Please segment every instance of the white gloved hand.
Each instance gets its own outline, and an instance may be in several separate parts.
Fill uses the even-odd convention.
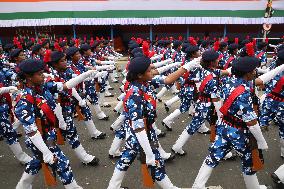
[[[175,67],[179,67],[177,66],[181,65],[182,62],[175,62],[177,63],[173,63],[159,68],[157,68],[158,73],[161,74]]]
[[[62,112],[62,106],[61,108],[60,104],[56,104],[56,106],[54,110],[54,112],[59,122],[59,128],[63,130],[66,130],[67,126],[67,125],[64,119]]]
[[[221,106],[222,108],[222,103],[220,100],[216,102],[213,102],[215,109],[219,120],[220,117],[221,119],[222,113],[220,111]]]
[[[82,107],[86,107],[87,103],[86,104],[86,100],[83,99],[79,101],[79,106]]]
[[[37,133],[34,135],[30,137],[29,137],[32,142],[37,148],[38,150],[42,152],[43,156],[43,161],[46,163],[53,164],[54,162],[54,154],[50,151],[45,143],[42,138],[42,137],[38,130]]]
[[[232,74],[231,69],[232,71],[232,67],[228,68],[225,70],[231,75]]]
[[[100,77],[104,78],[107,74],[109,72],[105,71],[101,71],[103,72],[98,72],[94,78],[99,78]]]
[[[266,141],[264,137],[263,136],[261,129],[258,123],[256,124],[248,127],[250,131],[253,135],[257,141],[258,146],[258,150],[259,149],[265,150],[268,149],[268,146]]]
[[[101,61],[101,64],[104,65],[114,65],[116,63],[113,61]]]
[[[156,55],[150,58],[152,62],[153,61],[154,61],[158,59],[160,59],[164,56],[161,54],[160,55]]]
[[[162,66],[166,64],[172,63],[174,61],[172,59],[168,59],[166,60],[154,63],[153,64],[155,68],[161,67]]]
[[[87,78],[90,77],[90,78],[95,76],[97,72],[96,70],[90,70],[88,71],[83,73],[76,77],[71,79],[65,83],[66,87],[69,89],[76,87],[76,86]]]
[[[87,104],[85,100],[80,97],[82,96],[80,96],[75,88],[72,88],[72,96],[79,102],[79,106],[82,107],[86,107]]]
[[[265,69],[257,68],[257,73],[263,74],[268,72],[269,70],[270,69]]]
[[[275,77],[276,75],[283,71],[284,71],[284,64],[283,64],[279,66],[272,70],[271,70],[268,72],[258,77],[260,79],[264,82],[262,83],[265,84]]]
[[[113,70],[115,67],[112,65],[105,65],[101,66],[95,66],[95,67],[97,71],[106,70]]]
[[[200,62],[200,58],[197,58],[189,62],[182,66],[182,67],[188,71],[190,71],[195,68],[201,67]]]
[[[146,155],[146,164],[148,165],[155,166],[156,164],[155,155],[154,155],[151,147],[145,130],[143,130],[137,133],[135,133],[135,134],[140,145],[144,151]],[[144,124],[143,122],[142,124]]]
[[[9,93],[14,93],[18,91],[18,88],[14,86],[10,86],[8,87],[1,87],[0,90],[0,94]]]

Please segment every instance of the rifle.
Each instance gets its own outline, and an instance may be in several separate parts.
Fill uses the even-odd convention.
[[[256,171],[263,169],[264,165],[264,161],[263,154],[261,149],[258,149],[257,142],[255,138],[252,134],[250,134],[249,139],[249,146],[252,151],[252,156],[253,164],[252,168],[255,172]],[[259,110],[259,100],[255,93],[255,80],[253,80],[253,95],[252,99],[253,103],[253,108],[257,115],[258,115],[260,111]]]
[[[146,161],[146,155],[141,146],[140,151],[140,157],[141,167],[143,183],[144,186],[149,188],[153,188],[154,186],[154,171],[152,166],[147,166]],[[146,118],[144,118],[144,122],[146,133],[148,133],[147,130],[147,123]],[[150,167],[151,175],[149,174],[149,170],[148,170]]]
[[[41,153],[39,156],[41,160],[41,164],[43,172],[44,179],[47,186],[55,186],[57,185],[56,180],[56,170],[55,166],[52,166],[52,174],[48,167],[48,164],[46,163],[44,163],[43,158]],[[36,118],[36,124],[38,129],[42,136],[45,132],[44,124],[42,120],[40,118]]]

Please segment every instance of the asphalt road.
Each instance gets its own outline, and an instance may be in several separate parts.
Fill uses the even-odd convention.
[[[115,97],[105,99],[111,103],[112,108],[103,108],[106,114],[110,116],[109,121],[99,121],[94,115],[93,119],[98,129],[107,133],[107,138],[103,140],[92,140],[88,134],[87,130],[82,122],[75,121],[80,138],[82,144],[88,152],[96,156],[100,159],[100,163],[98,167],[93,167],[82,165],[76,157],[68,143],[61,148],[70,160],[72,169],[77,183],[86,189],[106,189],[114,169],[115,161],[108,159],[108,151],[114,136],[113,132],[109,130],[110,126],[117,117],[117,114],[112,111],[117,102],[116,98],[120,93],[118,89],[120,84],[111,84],[115,89],[113,92]],[[181,187],[191,187],[194,181],[200,167],[204,159],[208,153],[208,148],[210,144],[208,135],[195,134],[183,148],[189,153],[183,157],[176,157],[173,162],[166,164],[166,170],[169,177],[176,186]],[[245,187],[240,167],[241,163],[240,158],[235,161],[223,161],[213,172],[207,184],[215,186],[219,185],[226,189],[244,189]],[[269,132],[264,134],[269,146],[269,151],[264,152],[265,160],[265,169],[261,171],[257,174],[261,184],[273,185],[273,188],[277,188],[273,183],[270,174],[278,168],[284,161],[280,157],[280,152],[278,130],[276,126],[272,125]],[[15,187],[21,176],[24,170],[24,166],[21,166],[3,140],[0,147],[0,189],[11,189]],[[172,132],[168,132],[166,137],[159,140],[164,149],[169,152],[172,146],[182,131],[189,122],[191,118],[186,113],[175,121]],[[140,165],[139,161],[135,161],[128,171],[124,179],[123,184],[131,189],[142,189],[141,174]],[[163,103],[158,103],[158,120],[157,118],[158,127],[164,129],[161,124],[161,120],[168,115],[164,108]],[[41,171],[34,182],[33,188],[40,189],[46,188]],[[20,141],[25,151],[30,152],[25,148],[24,141],[24,137],[20,137]],[[161,99],[166,100],[171,97],[171,93],[167,91],[167,94]],[[169,112],[173,111],[180,105],[176,102]],[[56,189],[64,188],[59,180]],[[124,65],[126,61],[122,61],[118,64]],[[154,188],[159,188],[156,184]],[[21,127],[20,131],[24,132]],[[120,82],[123,79],[119,78]]]

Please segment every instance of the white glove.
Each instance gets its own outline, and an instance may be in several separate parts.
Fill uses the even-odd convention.
[[[195,68],[200,67],[201,67],[200,63],[200,59],[198,58],[195,59],[189,62],[182,66],[182,67],[188,71],[190,71]]]
[[[13,68],[17,65],[15,63],[11,63],[8,62],[4,64]]]
[[[82,96],[80,96],[75,88],[72,88],[72,96],[76,98],[75,99],[79,102],[79,106],[82,107],[86,107],[87,104],[85,100],[80,97]]]
[[[52,77],[50,78],[54,79],[54,75],[53,74],[43,73],[43,74],[45,78]]]
[[[90,77],[94,77],[96,75],[97,71],[95,70],[90,70],[88,71],[83,73],[76,77],[71,79],[65,83],[66,87],[69,89],[76,87],[76,86],[87,78]]]
[[[215,109],[219,120],[220,117],[221,119],[222,113],[220,111],[221,106],[222,108],[222,103],[220,100],[216,102],[213,102]]]
[[[146,164],[148,165],[155,166],[156,164],[155,155],[154,155],[151,147],[145,130],[143,130],[137,133],[135,133],[136,136],[138,141],[140,144],[146,155]]]
[[[43,161],[46,163],[53,164],[54,162],[54,155],[48,148],[44,142],[40,133],[39,132],[38,130],[37,133],[31,137],[29,137],[30,139],[37,148],[37,149],[41,151],[43,155]]]
[[[101,71],[103,72],[98,72],[94,78],[105,77],[106,76],[108,72],[106,71]]]
[[[270,47],[275,48],[278,46],[276,45],[269,44]]]
[[[179,67],[177,66],[181,65],[182,62],[175,62],[177,63],[173,63],[159,68],[157,68],[158,73],[161,74],[175,67]]]
[[[268,72],[269,70],[270,69],[265,69],[257,68],[257,73],[263,74]]]
[[[95,66],[95,67],[97,71],[106,70],[113,70],[115,67],[112,65],[105,65],[101,66]]]
[[[0,90],[0,94],[9,93],[14,93],[18,91],[18,88],[14,86],[10,86],[8,87],[1,87]]]
[[[155,63],[153,63],[154,67],[157,68],[169,63],[172,63],[174,61],[172,59],[169,59]]]
[[[150,58],[152,62],[153,61],[154,61],[158,59],[160,59],[164,56],[161,54],[159,55],[157,55]]]
[[[106,58],[109,60],[113,60],[111,61],[117,60],[117,58],[113,56],[110,56]]]
[[[113,61],[101,61],[101,65],[114,65],[116,63]]]
[[[264,149],[262,150],[268,149],[268,146],[264,137],[263,136],[261,129],[258,123],[256,124],[248,127],[250,131],[253,135],[257,141],[258,147],[258,149]]]
[[[258,77],[260,79],[264,82],[262,83],[265,84],[275,77],[276,75],[283,71],[284,71],[284,64],[283,64],[279,66],[272,70],[271,70],[268,72]]]
[[[232,71],[232,67],[229,68],[225,70],[231,75],[232,74],[231,69]]]
[[[64,119],[62,112],[62,106],[61,108],[60,104],[56,104],[56,106],[54,110],[54,112],[59,122],[59,128],[63,130],[66,130],[67,126],[67,125]]]

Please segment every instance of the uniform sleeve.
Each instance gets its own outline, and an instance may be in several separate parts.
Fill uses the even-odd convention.
[[[155,76],[151,81],[150,84],[151,85],[155,88],[158,88],[162,85],[164,85],[164,81],[166,77],[164,76],[159,75]]]
[[[218,87],[219,84],[217,80],[218,79],[213,79],[207,84],[208,88],[209,89],[207,89],[212,99],[213,98],[219,98],[220,95],[218,89],[219,85]]]
[[[26,134],[37,131],[37,127],[35,121],[35,115],[34,110],[35,112],[33,105],[27,101],[23,99],[21,99],[17,104],[15,108],[15,114],[17,118],[22,124],[24,128]]]
[[[257,116],[253,108],[252,98],[250,94],[251,93],[246,92],[239,96],[236,102],[237,104],[238,102],[239,110],[237,113],[241,118],[244,122],[249,122],[253,120],[257,119]]]
[[[62,82],[58,82],[50,81],[46,83],[45,83],[44,87],[48,90],[53,94],[58,93],[61,91],[63,91],[63,84]]]
[[[137,93],[132,93],[134,94],[130,96],[126,103],[126,106],[128,110],[128,114],[130,119],[132,122],[132,128],[135,130],[140,128],[144,128],[143,113],[143,101],[141,96]]]

